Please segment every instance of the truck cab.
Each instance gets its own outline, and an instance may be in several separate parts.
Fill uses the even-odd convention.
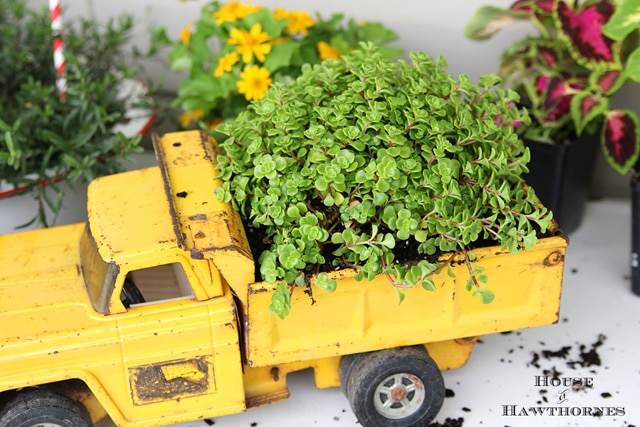
[[[238,312],[233,294],[212,261],[196,254],[197,247],[185,247],[184,240],[189,231],[180,229],[172,210],[181,208],[168,202],[163,172],[156,167],[96,179],[89,188],[88,223],[0,236],[1,270],[0,274],[2,338],[0,354],[0,385],[4,400],[10,401],[19,389],[47,385],[73,399],[79,394],[92,395],[92,406],[106,410],[93,416],[95,422],[105,411],[120,425],[160,425],[201,417],[245,410]],[[224,246],[246,258],[244,276],[253,278],[253,262],[247,246],[234,248],[227,229],[203,239],[201,229],[194,238],[206,241],[205,246]],[[203,210],[193,221],[201,221],[205,214],[224,215],[225,205],[216,206],[214,199],[212,211]],[[182,189],[175,197],[188,197],[188,189]],[[210,157],[202,160],[213,171]]]

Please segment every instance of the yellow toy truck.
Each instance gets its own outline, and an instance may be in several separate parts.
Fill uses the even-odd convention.
[[[441,371],[464,365],[479,335],[554,323],[558,316],[566,240],[560,233],[540,239],[535,248],[512,255],[496,247],[476,249],[477,261],[491,279],[487,287],[495,292],[494,302],[484,305],[465,290],[466,266],[458,265],[457,279],[445,273],[438,276],[436,292],[410,288],[403,303],[399,305],[392,286],[384,275],[372,281],[355,282],[353,269],[331,272],[339,285],[333,294],[315,288],[312,297],[300,287],[292,292],[292,313],[283,320],[267,311],[274,285],[256,281],[254,261],[239,214],[215,198],[217,144],[202,132],[171,133],[153,139],[159,166],[103,177],[91,183],[88,196],[88,222],[0,236],[0,427],[87,427],[108,415],[119,426],[157,426],[230,414],[288,398],[287,373],[312,367],[317,388],[342,387],[362,426],[427,426],[442,406],[445,390]]]

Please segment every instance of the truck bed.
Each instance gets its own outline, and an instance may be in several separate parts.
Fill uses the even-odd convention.
[[[355,270],[349,269],[330,273],[338,282],[337,291],[329,293],[315,287],[311,296],[301,288],[293,290],[291,314],[283,320],[267,311],[275,285],[264,282],[253,283],[249,288],[247,322],[246,349],[250,366],[259,367],[409,345],[432,343],[550,324],[558,320],[565,251],[567,240],[559,234],[541,239],[534,248],[514,254],[503,251],[498,245],[474,250],[477,257],[475,264],[484,268],[490,282],[482,286],[495,292],[495,298],[490,304],[484,304],[465,288],[468,275],[467,267],[460,262],[454,262],[453,269],[456,277],[452,278],[444,270],[436,276],[437,291],[427,291],[420,287],[408,289],[404,301],[399,305],[393,286],[383,274],[370,281],[355,281]]]
[[[452,264],[455,279],[442,270],[435,278],[437,291],[431,292],[418,287],[407,290],[404,302],[398,305],[395,289],[384,274],[371,281],[355,281],[355,270],[347,269],[328,273],[339,282],[337,290],[330,294],[312,285],[312,296],[299,287],[293,290],[291,314],[283,320],[268,311],[275,284],[255,281],[255,261],[260,255],[252,252],[239,214],[229,204],[212,199],[212,194],[222,183],[217,177],[214,160],[218,152],[216,143],[204,133],[185,132],[168,134],[154,142],[179,245],[197,259],[210,259],[237,298],[238,313],[243,319],[246,361],[249,365],[256,368],[332,358],[346,354],[420,344],[441,348],[438,353],[445,354],[448,343],[456,341],[470,343],[474,341],[460,339],[504,331],[551,324],[558,319],[566,240],[560,232],[541,238],[534,248],[513,255],[495,245],[474,249],[477,266],[482,267],[490,282],[482,286],[495,293],[494,301],[486,305],[465,288],[469,272],[460,257]],[[467,358],[452,364],[444,364],[436,360],[441,367],[458,367]],[[200,177],[194,186],[194,176]],[[189,168],[189,174],[180,172]]]

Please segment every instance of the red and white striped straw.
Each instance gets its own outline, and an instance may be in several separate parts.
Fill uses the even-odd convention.
[[[62,36],[63,28],[61,5],[61,0],[49,0],[51,27],[53,34],[54,65],[57,73],[56,84],[60,97],[60,98],[64,100],[67,91],[66,76],[66,64],[64,54],[64,41]]]

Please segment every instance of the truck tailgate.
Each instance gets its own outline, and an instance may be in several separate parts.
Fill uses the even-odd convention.
[[[534,248],[515,254],[509,254],[497,246],[473,250],[477,257],[475,264],[484,268],[490,282],[482,286],[496,293],[493,302],[484,304],[465,288],[468,275],[467,266],[454,262],[455,278],[450,277],[445,270],[436,276],[437,291],[431,292],[419,287],[408,289],[404,301],[399,305],[393,285],[382,275],[371,281],[364,280],[359,282],[354,279],[355,272],[350,269],[329,273],[338,280],[337,290],[331,294],[313,286],[312,296],[301,287],[293,291],[291,314],[283,320],[268,311],[274,285],[265,282],[253,283],[249,291],[246,344],[250,366],[265,366],[374,350],[454,339],[551,324],[558,320],[565,252],[567,241],[562,235],[540,239]]]

